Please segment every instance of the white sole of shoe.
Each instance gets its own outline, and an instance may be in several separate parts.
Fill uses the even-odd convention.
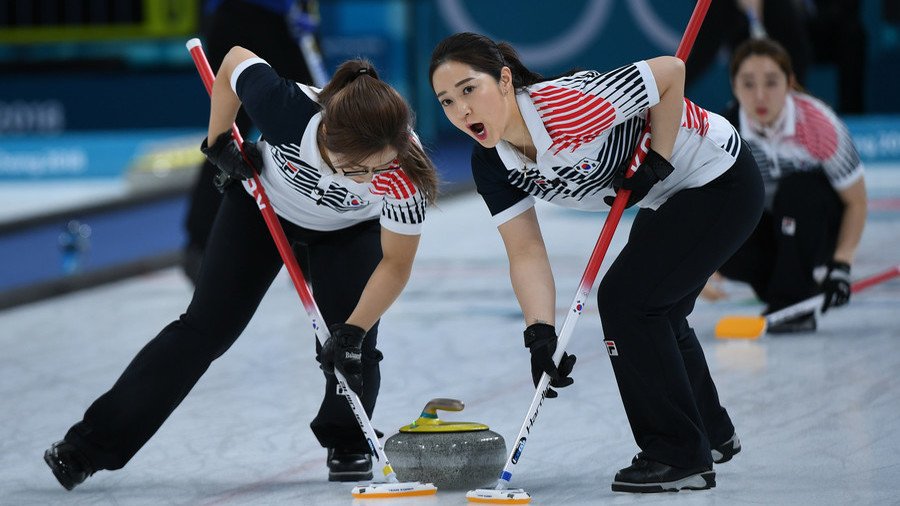
[[[705,490],[716,486],[714,470],[693,475],[671,482],[641,483],[619,482],[615,480],[612,484],[612,491],[619,492],[644,493],[671,492],[677,492],[680,490]]]

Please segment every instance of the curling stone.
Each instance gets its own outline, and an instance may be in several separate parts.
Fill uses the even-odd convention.
[[[455,399],[437,398],[428,402],[417,420],[403,427],[386,441],[384,449],[400,481],[432,482],[440,489],[468,489],[495,485],[506,458],[506,446],[502,436],[490,430],[488,426],[480,423],[443,421],[438,418],[436,410],[461,411],[464,407],[463,402]]]

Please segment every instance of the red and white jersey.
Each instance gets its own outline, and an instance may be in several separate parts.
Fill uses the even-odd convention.
[[[767,189],[767,197],[771,197],[780,179],[794,173],[822,171],[836,190],[845,189],[862,177],[864,169],[855,146],[845,125],[827,105],[812,96],[798,92],[790,92],[780,116],[768,127],[760,125],[750,118],[741,107],[738,114],[740,133],[748,143],[759,166]]]
[[[376,175],[370,183],[359,183],[337,174],[324,162],[316,141],[316,133],[322,118],[317,89],[282,78],[262,59],[255,58],[244,61],[232,72],[231,83],[244,108],[264,136],[259,145],[263,152],[264,166],[259,178],[277,215],[310,230],[329,231],[342,229],[367,220],[379,218],[383,227],[399,234],[419,235],[425,218],[426,200],[399,166],[397,170]],[[243,183],[251,194],[251,180]]]
[[[476,186],[499,225],[533,206],[536,198],[573,208],[588,210],[606,210],[603,196],[614,195],[612,180],[621,163],[633,156],[646,121],[648,109],[659,102],[659,95],[654,78],[646,62],[641,61],[608,72],[586,71],[529,86],[517,94],[517,102],[537,151],[536,163],[526,159],[506,140],[489,150],[477,144],[473,150],[472,167]],[[677,136],[671,161],[676,171],[654,186],[638,206],[656,209],[678,190],[702,186],[725,172],[734,164],[741,147],[740,138],[732,125],[722,117],[708,111],[685,99],[681,126]]]

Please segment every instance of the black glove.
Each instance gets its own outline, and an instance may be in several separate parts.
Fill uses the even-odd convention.
[[[670,162],[652,149],[649,149],[647,155],[630,179],[626,178],[625,174],[631,164],[631,157],[621,164],[612,181],[613,189],[618,193],[619,189],[631,190],[626,207],[630,207],[645,197],[649,192],[653,185],[669,176],[675,170]],[[604,202],[611,207],[616,197],[608,196],[604,198]]]
[[[841,306],[848,303],[851,295],[850,272],[850,265],[844,262],[838,261],[831,261],[828,265],[828,270],[823,283],[824,302],[822,308],[824,314],[829,308]]]
[[[334,374],[335,367],[344,376],[348,385],[357,395],[361,395],[363,382],[362,378],[361,345],[366,333],[365,329],[349,324],[344,323],[340,324],[334,324],[329,327],[331,335],[324,343],[320,354],[320,368],[327,374]]]
[[[214,165],[230,180],[245,180],[254,177],[254,168],[258,171],[262,170],[263,163],[261,154],[255,142],[245,141],[242,146],[252,166],[245,161],[237,144],[233,140],[230,130],[219,135],[212,146],[208,146],[208,138],[204,139],[200,149],[210,162]],[[223,188],[228,185],[223,183],[222,178],[217,177],[217,187]]]
[[[541,323],[536,323],[528,326],[524,332],[524,338],[525,346],[529,348],[531,355],[531,369],[534,385],[537,386],[543,373],[545,372],[551,377],[550,386],[561,388],[572,384],[574,380],[569,377],[576,361],[576,356],[564,352],[558,368],[552,359],[555,352],[558,338],[552,325]],[[559,395],[552,389],[548,388],[546,398],[554,398]]]

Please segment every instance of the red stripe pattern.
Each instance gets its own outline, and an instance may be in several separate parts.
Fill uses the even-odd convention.
[[[795,96],[796,111],[797,117],[795,131],[796,142],[805,148],[813,158],[819,161],[825,161],[833,157],[838,148],[838,135],[834,125],[825,114],[818,109],[815,104],[801,96]]]
[[[584,144],[593,140],[612,125],[616,117],[616,111],[613,105],[601,97],[566,88],[550,85],[531,93],[534,104],[541,116],[545,127],[553,142],[551,147],[556,155],[564,149],[575,150]]]
[[[416,189],[412,182],[403,170],[399,169],[394,171],[379,174],[373,177],[371,192],[376,195],[389,195],[396,199],[407,199],[416,194]]]
[[[709,129],[709,121],[708,112],[704,109],[695,104],[688,99],[684,97],[685,109],[685,120],[681,126],[685,128],[696,130],[701,136],[706,136]]]

